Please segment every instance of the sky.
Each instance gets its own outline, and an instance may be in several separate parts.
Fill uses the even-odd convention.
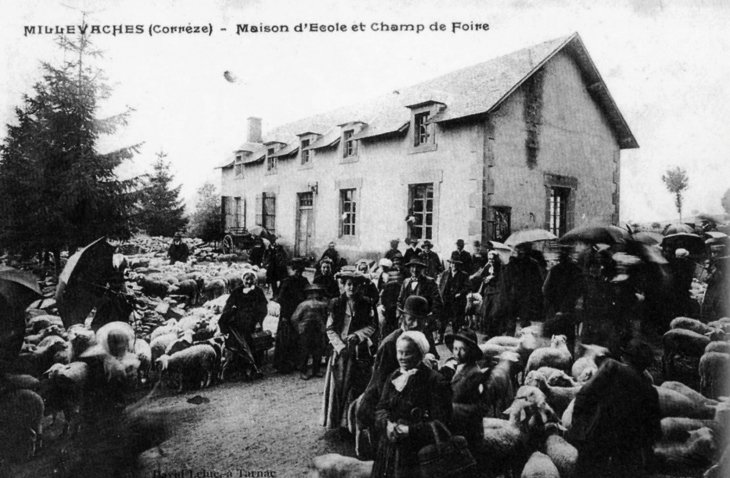
[[[99,144],[102,151],[143,142],[142,151],[119,172],[125,176],[149,172],[157,152],[164,151],[187,204],[193,205],[197,189],[207,180],[220,184],[220,170],[215,170],[246,138],[246,117],[262,117],[264,131],[304,117],[356,103],[541,42],[578,32],[641,148],[622,151],[621,222],[676,219],[675,206],[660,177],[668,168],[685,168],[691,183],[685,194],[685,214],[696,212],[721,213],[721,197],[730,186],[730,134],[726,134],[730,110],[730,4],[720,1],[605,0],[601,2],[541,0],[486,1],[378,0],[139,1],[101,0],[0,0],[0,124],[0,139],[6,135],[5,124],[14,122],[14,109],[41,78],[41,61],[57,64],[64,59],[53,34],[24,34],[26,26],[80,25],[83,11],[89,25],[141,25],[145,34],[93,34],[91,40],[105,55],[95,63],[104,71],[115,91],[99,112],[103,116],[134,108],[129,125]],[[212,26],[212,34],[147,34],[149,26]],[[237,24],[289,25],[289,33],[236,33]],[[421,33],[372,31],[371,24],[423,24],[427,29]],[[293,32],[299,23],[348,26],[347,32]],[[450,31],[452,22],[489,24],[489,30]],[[447,25],[446,31],[429,31],[434,21]],[[225,70],[237,78],[234,84],[224,79]],[[363,23],[366,31],[352,31],[352,25]]]

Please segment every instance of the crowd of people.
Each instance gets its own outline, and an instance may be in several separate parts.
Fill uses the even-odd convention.
[[[283,248],[274,240],[261,255],[267,281],[280,308],[273,365],[281,374],[297,370],[301,379],[324,378],[321,425],[347,436],[356,429],[367,429],[375,462],[372,477],[418,477],[418,451],[433,441],[433,423],[444,425],[454,434],[464,436],[477,463],[484,455],[479,449],[483,434],[482,419],[486,414],[483,371],[476,363],[483,357],[477,334],[514,336],[518,328],[541,322],[546,335],[564,334],[572,351],[577,341],[605,346],[618,361],[608,359],[575,404],[574,440],[591,460],[621,464],[623,471],[634,473],[646,464],[645,453],[658,425],[656,394],[645,377],[652,356],[645,343],[636,340],[637,325],[662,333],[675,316],[696,316],[708,322],[729,315],[726,243],[713,245],[705,267],[695,262],[686,249],[665,247],[659,260],[628,250],[618,252],[606,245],[589,245],[578,252],[574,246],[557,246],[557,261],[551,267],[531,243],[518,244],[505,264],[497,251],[475,245],[474,255],[466,251],[460,239],[444,265],[429,241],[408,240],[407,250],[400,252],[397,238],[379,261],[360,260],[349,266],[331,242],[316,265],[313,283],[303,276],[306,264],[301,260],[288,261]],[[243,285],[230,294],[219,323],[227,338],[226,345],[238,358],[225,366],[243,369],[246,380],[261,377],[261,356],[251,338],[267,314],[267,301],[254,272],[243,275]],[[596,406],[611,413],[613,400],[637,402],[629,413],[636,424],[630,434],[612,442],[612,424],[594,423]],[[709,287],[702,308],[689,296],[692,278],[703,273]],[[596,425],[612,445],[595,448]],[[439,363],[437,345],[444,343],[452,355]],[[606,394],[617,380],[625,386]]]

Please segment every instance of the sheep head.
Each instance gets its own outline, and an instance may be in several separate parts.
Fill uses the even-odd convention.
[[[157,365],[158,363],[160,368],[159,367],[160,372],[164,372],[168,369],[169,365],[170,356],[168,355],[161,355],[156,361]]]
[[[567,347],[567,337],[564,335],[553,335],[551,339],[551,347],[556,348]]]

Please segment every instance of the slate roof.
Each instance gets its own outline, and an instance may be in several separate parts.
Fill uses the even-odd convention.
[[[437,123],[486,114],[494,110],[542,66],[558,53],[564,51],[576,61],[592,95],[601,107],[616,135],[621,149],[638,148],[638,144],[589,55],[579,35],[573,34],[536,45],[399,90],[363,103],[302,119],[273,129],[267,136],[289,144],[293,141],[298,142],[297,135],[309,132],[328,132],[311,146],[333,145],[330,136],[339,136],[339,128],[331,127],[360,120],[368,125],[353,138],[363,139],[392,134],[401,134],[408,130],[412,111],[407,107],[433,101],[445,104],[446,108],[430,120]]]

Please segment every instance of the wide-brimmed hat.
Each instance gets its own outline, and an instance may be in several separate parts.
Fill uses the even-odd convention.
[[[433,245],[429,240],[425,240],[422,245],[422,247],[427,247],[432,248],[433,246]]]
[[[650,367],[654,362],[654,355],[652,349],[647,343],[637,339],[631,339],[626,347],[620,349],[622,355],[629,357],[636,366],[643,369]]]
[[[459,246],[463,246],[465,243],[463,239],[459,239],[456,241],[456,245]]]
[[[463,262],[460,257],[460,255],[457,251],[453,251],[450,257],[449,262],[455,263],[458,264],[463,264]]]
[[[400,239],[398,238],[395,238],[393,239],[390,240],[391,245],[392,243],[396,243],[396,244],[400,243]]]
[[[327,289],[323,285],[319,284],[309,284],[304,288],[304,292],[307,293],[317,293],[315,292],[324,293]]]
[[[463,327],[455,334],[445,334],[444,341],[448,349],[451,351],[453,350],[453,344],[455,340],[459,340],[467,344],[470,353],[474,360],[480,360],[483,356],[483,352],[479,347],[476,332],[469,328]]]
[[[419,259],[417,258],[413,258],[406,264],[404,265],[407,267],[413,266],[413,265],[424,268],[426,267],[426,264]]]
[[[176,232],[174,235],[174,238],[182,238],[182,234],[180,232]]]
[[[361,273],[356,270],[355,266],[343,266],[341,270],[336,275],[335,273],[335,278],[343,282],[349,279],[360,281],[366,281],[368,277]]]
[[[429,307],[427,299],[423,297],[419,296],[408,296],[405,301],[403,308],[398,308],[399,311],[412,317],[419,318],[424,318],[428,316],[429,311]]]
[[[333,264],[333,260],[329,257],[325,257],[320,260],[320,265],[326,263]]]

